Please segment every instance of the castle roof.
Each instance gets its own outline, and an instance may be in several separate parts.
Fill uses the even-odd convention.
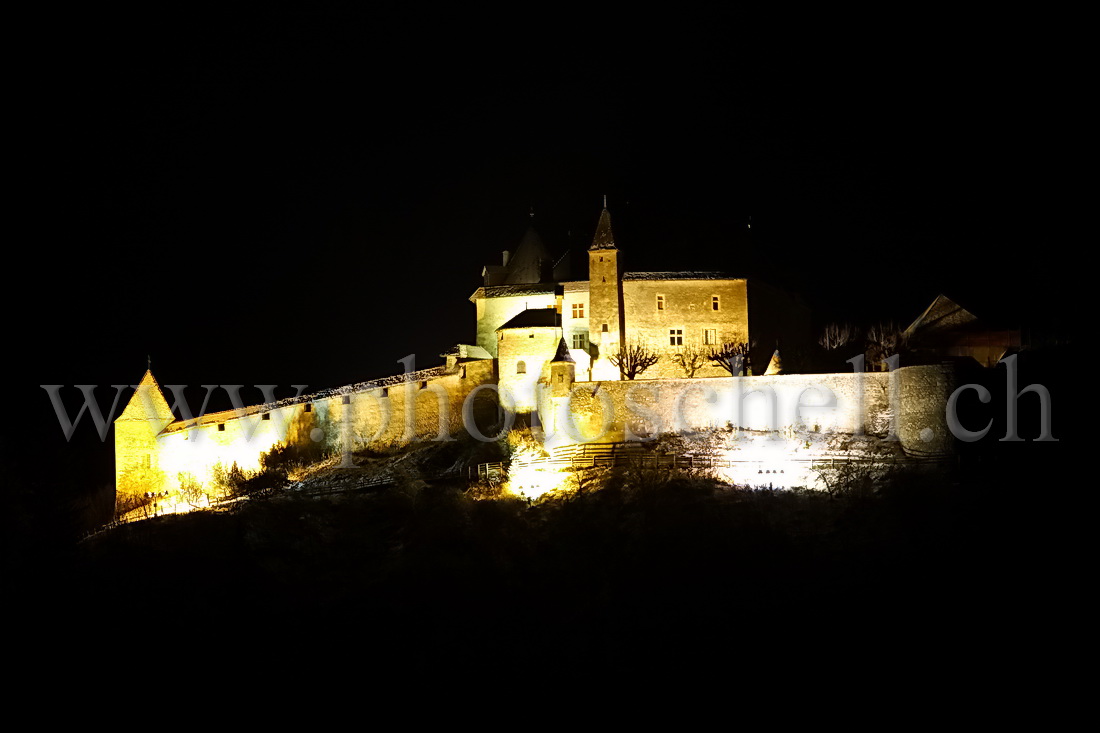
[[[575,363],[575,361],[570,354],[569,349],[563,337],[560,341],[555,355],[551,362],[564,362]]]
[[[616,249],[612,231],[609,212],[605,205],[601,213],[590,250]]]
[[[522,284],[487,286],[480,287],[469,297],[472,302],[480,298],[503,297],[542,294],[554,294],[557,290],[557,285],[553,283],[533,283],[529,284]]]
[[[560,327],[560,315],[552,308],[543,308],[539,309],[527,309],[517,315],[496,330],[501,330],[513,328],[527,328]]]
[[[506,267],[506,273],[504,279],[504,284],[521,284],[538,283],[542,281],[549,268],[554,264],[543,240],[534,227],[530,225],[515,252],[510,258]]]
[[[630,272],[624,273],[622,279],[627,280],[736,280],[740,279],[726,273],[720,272],[692,271],[670,271],[666,272]]]
[[[150,370],[147,370],[124,409],[115,421],[132,420],[159,420],[166,424],[173,422],[175,418],[170,407],[164,397],[162,391]]]

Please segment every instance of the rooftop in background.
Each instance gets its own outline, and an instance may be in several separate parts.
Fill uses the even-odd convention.
[[[632,280],[729,280],[742,279],[723,272],[688,271],[670,271],[668,272],[627,272],[623,274],[623,281]]]

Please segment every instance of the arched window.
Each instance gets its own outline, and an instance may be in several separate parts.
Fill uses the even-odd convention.
[[[526,374],[526,367],[525,362],[521,360],[517,362],[516,373],[519,374]]]

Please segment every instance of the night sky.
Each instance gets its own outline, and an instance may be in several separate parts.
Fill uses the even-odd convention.
[[[63,440],[41,384],[136,384],[149,356],[161,384],[308,384],[311,390],[387,375],[410,352],[429,367],[448,346],[474,338],[474,306],[466,300],[480,283],[480,270],[522,237],[530,208],[551,249],[583,251],[591,238],[605,193],[627,269],[718,269],[788,287],[805,297],[817,320],[913,320],[941,290],[988,311],[1046,323],[1063,317],[1070,248],[1085,243],[1073,219],[1086,205],[1081,180],[1085,97],[1078,47],[1040,24],[960,18],[830,19],[843,33],[801,18],[798,28],[732,14],[643,19],[616,15],[569,17],[539,18],[436,16],[67,18],[33,34],[38,42],[17,73],[21,135],[13,141],[20,167],[16,217],[29,225],[9,243],[9,308],[16,331],[9,355],[33,432],[52,444]]]

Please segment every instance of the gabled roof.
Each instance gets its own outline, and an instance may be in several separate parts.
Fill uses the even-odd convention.
[[[928,307],[905,331],[906,336],[910,336],[919,331],[934,331],[949,328],[955,328],[978,321],[976,316],[943,294],[939,294]]]
[[[617,249],[615,245],[611,225],[609,212],[605,205],[601,213],[590,250],[613,249]]]
[[[495,330],[501,330],[513,328],[527,328],[560,327],[560,315],[552,308],[544,308],[540,309],[526,309]]]

